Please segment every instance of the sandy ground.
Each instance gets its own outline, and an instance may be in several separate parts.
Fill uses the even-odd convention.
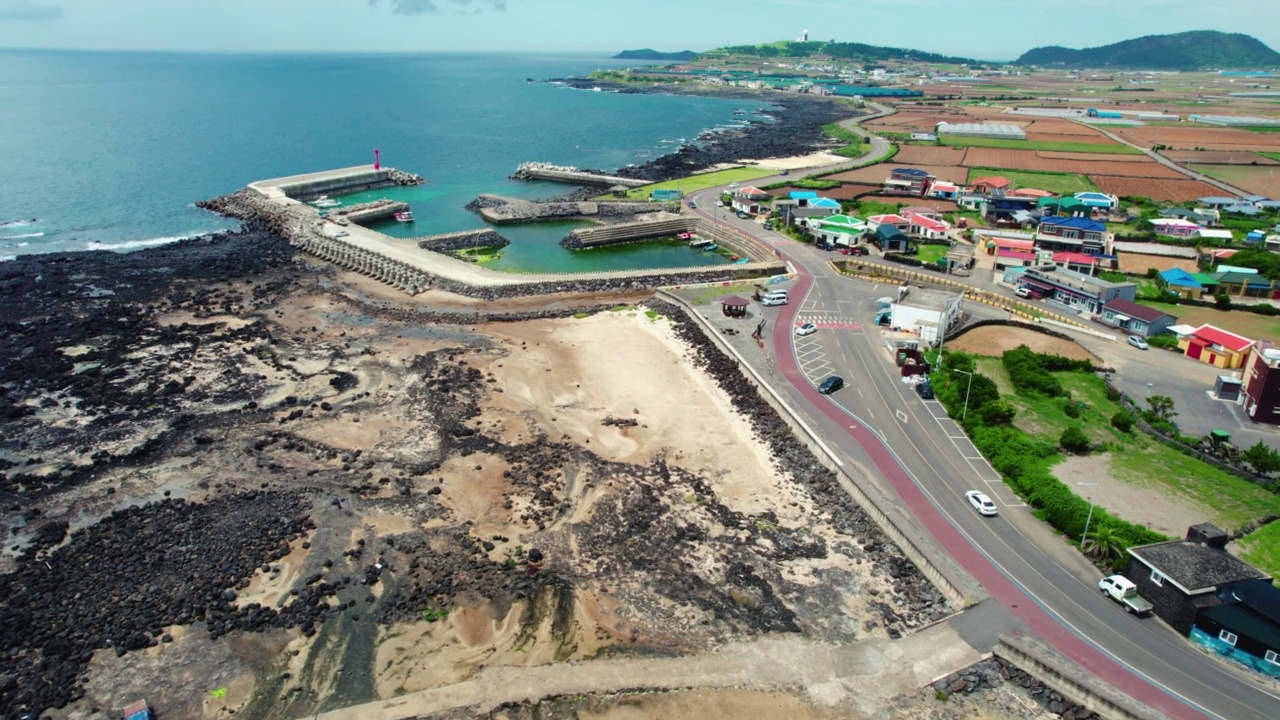
[[[779,158],[757,159],[745,159],[738,162],[747,165],[755,165],[767,168],[795,170],[796,169],[825,166],[849,161],[849,158],[831,153],[823,152],[818,152],[805,155]]]
[[[1053,337],[1030,330],[998,326],[976,328],[954,340],[948,339],[947,344],[948,348],[980,355],[999,356],[1005,351],[1025,344],[1031,349],[1037,352],[1055,354],[1070,358],[1091,360],[1100,364],[1101,360],[1084,348],[1074,342]]]
[[[1181,537],[1188,527],[1204,521],[1204,510],[1194,503],[1169,495],[1167,487],[1127,482],[1117,479],[1111,470],[1111,455],[1106,453],[1087,456],[1070,456],[1052,468],[1054,475],[1068,485],[1074,487],[1080,482],[1095,483],[1098,487],[1079,487],[1080,495],[1087,498],[1092,489],[1095,502],[1122,519],[1146,526],[1155,531],[1174,537]]]

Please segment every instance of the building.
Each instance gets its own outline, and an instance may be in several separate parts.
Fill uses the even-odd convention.
[[[946,334],[960,322],[963,310],[963,293],[954,294],[918,289],[912,289],[906,296],[891,304],[889,324],[893,330],[916,334],[922,342],[931,345],[937,344],[940,334],[945,338]]]
[[[769,194],[755,187],[749,186],[735,190],[731,202],[731,207],[734,211],[754,215],[762,211],[762,201],[767,201],[772,198]]]
[[[1091,255],[1111,255],[1113,236],[1107,232],[1105,224],[1101,222],[1082,217],[1047,216],[1042,219],[1035,235],[1036,247],[1057,252],[1073,252]]]
[[[1271,424],[1280,424],[1280,350],[1269,340],[1259,340],[1250,350],[1243,367],[1241,387],[1241,403],[1246,413],[1253,421]]]
[[[1160,277],[1166,284],[1167,289],[1185,299],[1199,299],[1204,293],[1205,288],[1202,282],[1197,278],[1197,274],[1189,272],[1180,268],[1173,268],[1161,272]]]
[[[845,85],[841,84],[834,87],[832,91],[834,95],[838,96],[872,98],[889,97],[924,97],[924,92],[905,88],[899,88]]]
[[[1225,369],[1233,369],[1242,367],[1254,341],[1216,327],[1206,324],[1179,338],[1179,348],[1189,357]]]
[[[1019,126],[1007,124],[972,123],[955,123],[941,122],[936,125],[935,132],[938,136],[954,136],[1017,140],[1027,140],[1026,132]]]
[[[1234,237],[1232,231],[1227,229],[1218,229],[1199,227],[1193,232],[1193,237],[1202,239],[1221,240],[1229,242],[1233,241]],[[1259,235],[1259,240],[1261,240],[1261,235]]]
[[[1275,679],[1280,679],[1280,591],[1267,579],[1253,579],[1231,583],[1219,588],[1216,594],[1221,604],[1204,609],[1198,614],[1189,636],[1191,641],[1208,649],[1219,656]]]
[[[928,193],[928,197],[945,200],[955,200],[959,197],[960,190],[959,186],[953,183],[935,180],[932,185]]]
[[[1189,220],[1181,218],[1156,218],[1149,221],[1152,225],[1156,234],[1171,237],[1193,237],[1195,233],[1202,229],[1201,226]]]
[[[889,214],[885,215],[873,215],[868,217],[867,222],[870,230],[874,231],[885,225],[890,225],[902,232],[906,231],[910,224],[909,220],[902,216],[897,214]]]
[[[999,190],[994,190],[987,194],[984,209],[984,217],[993,224],[998,225],[1025,227],[1034,224],[1035,218],[1032,212],[1036,202],[1034,198],[1007,194]]]
[[[1087,206],[1091,208],[1107,211],[1116,210],[1119,206],[1119,200],[1117,196],[1098,192],[1081,192],[1075,194],[1074,197],[1080,200]]]
[[[889,193],[906,194],[921,197],[927,193],[935,178],[926,171],[914,168],[893,168],[890,177],[883,182],[885,191]]]
[[[1129,548],[1129,559],[1123,575],[1136,585],[1140,595],[1152,603],[1154,613],[1184,635],[1189,635],[1201,610],[1221,604],[1216,593],[1219,588],[1233,583],[1267,578],[1262,572],[1225,552],[1227,533],[1208,523],[1194,526],[1187,531],[1187,539],[1170,541]]]
[[[907,252],[910,248],[910,238],[895,226],[891,224],[879,225],[869,240],[884,252]]]
[[[676,201],[680,200],[684,197],[684,193],[678,189],[655,189],[650,192],[649,200],[653,202],[657,202]]]
[[[1274,283],[1251,268],[1240,268],[1220,265],[1212,276],[1218,283],[1217,294],[1245,297],[1270,297],[1276,294],[1273,289]]]
[[[1045,216],[1066,217],[1088,217],[1092,216],[1092,210],[1080,199],[1068,196],[1063,198],[1043,197],[1037,199],[1036,206]]]
[[[1203,208],[1189,209],[1172,207],[1160,210],[1159,214],[1162,218],[1179,219],[1186,220],[1203,227],[1221,223],[1219,210],[1211,208]]]
[[[908,221],[907,234],[926,239],[937,240],[946,239],[951,226],[946,222],[928,213],[914,212],[905,209],[902,214]]]
[[[1149,337],[1163,333],[1178,321],[1175,316],[1152,307],[1140,305],[1130,300],[1119,298],[1106,302],[1098,319],[1103,323],[1112,326],[1128,334]]]
[[[937,142],[938,138],[936,134],[924,132],[911,132],[909,138],[910,140],[914,141]]]
[[[1058,267],[1088,275],[1095,275],[1098,269],[1099,260],[1098,256],[1077,252],[1053,252],[1051,256],[1052,263]]]
[[[806,223],[810,232],[816,241],[829,243],[834,245],[853,246],[868,232],[868,226],[866,222],[854,217],[840,214],[827,217],[810,219]]]
[[[1032,197],[1037,199],[1054,197],[1053,193],[1048,191],[1032,188],[1021,188],[1010,191],[1010,194]]]
[[[1011,185],[1011,181],[1001,176],[994,176],[990,177],[980,177],[973,180],[971,184],[971,189],[973,193],[989,194],[993,191],[1007,191]]]
[[[1052,266],[1029,268],[1024,275],[1023,285],[1034,292],[1038,293],[1049,302],[1080,314],[1098,315],[1109,301],[1120,298],[1132,301],[1136,297],[1137,285],[1131,282],[1113,282]]]

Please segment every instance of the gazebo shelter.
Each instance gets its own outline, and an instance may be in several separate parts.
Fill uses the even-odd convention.
[[[612,187],[611,186],[610,191],[614,197],[621,198],[626,197],[629,189],[625,186],[621,185],[616,185]]]
[[[734,317],[745,317],[748,305],[750,300],[737,296],[730,296],[722,299],[722,311],[725,316]]]

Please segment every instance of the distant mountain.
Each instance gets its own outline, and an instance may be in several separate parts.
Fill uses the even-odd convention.
[[[732,55],[766,57],[805,57],[820,56],[874,63],[888,60],[915,61],[949,64],[974,64],[979,62],[971,59],[947,56],[917,50],[876,46],[850,42],[794,41],[781,41],[757,45],[728,46],[711,51],[703,55]]]
[[[661,52],[645,48],[647,49],[629,50],[625,50],[612,57],[613,59],[636,60],[657,60],[690,61],[698,58],[698,53],[689,50],[677,52]]]
[[[1041,47],[1030,50],[1016,60],[1015,64],[1041,66],[1059,64],[1082,67],[1106,67],[1160,70],[1193,70],[1243,68],[1263,69],[1280,66],[1280,54],[1252,36],[1214,31],[1192,31],[1176,34],[1146,36],[1100,47],[1077,50],[1057,46]]]

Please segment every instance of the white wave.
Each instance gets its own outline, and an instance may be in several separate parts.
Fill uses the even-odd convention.
[[[14,261],[17,257],[13,255],[6,255],[4,256],[0,256],[0,262]]]
[[[96,241],[87,242],[85,249],[90,250],[125,250],[161,246],[201,236],[206,233],[192,233],[186,235],[163,237],[132,241],[127,241],[116,243],[104,243]]]
[[[38,219],[34,218],[28,220],[23,219],[3,222],[0,222],[0,227],[24,227],[40,221]]]
[[[28,238],[44,237],[45,233],[43,232],[38,232],[34,233],[30,233],[7,236],[0,236],[0,240],[14,240]]]

